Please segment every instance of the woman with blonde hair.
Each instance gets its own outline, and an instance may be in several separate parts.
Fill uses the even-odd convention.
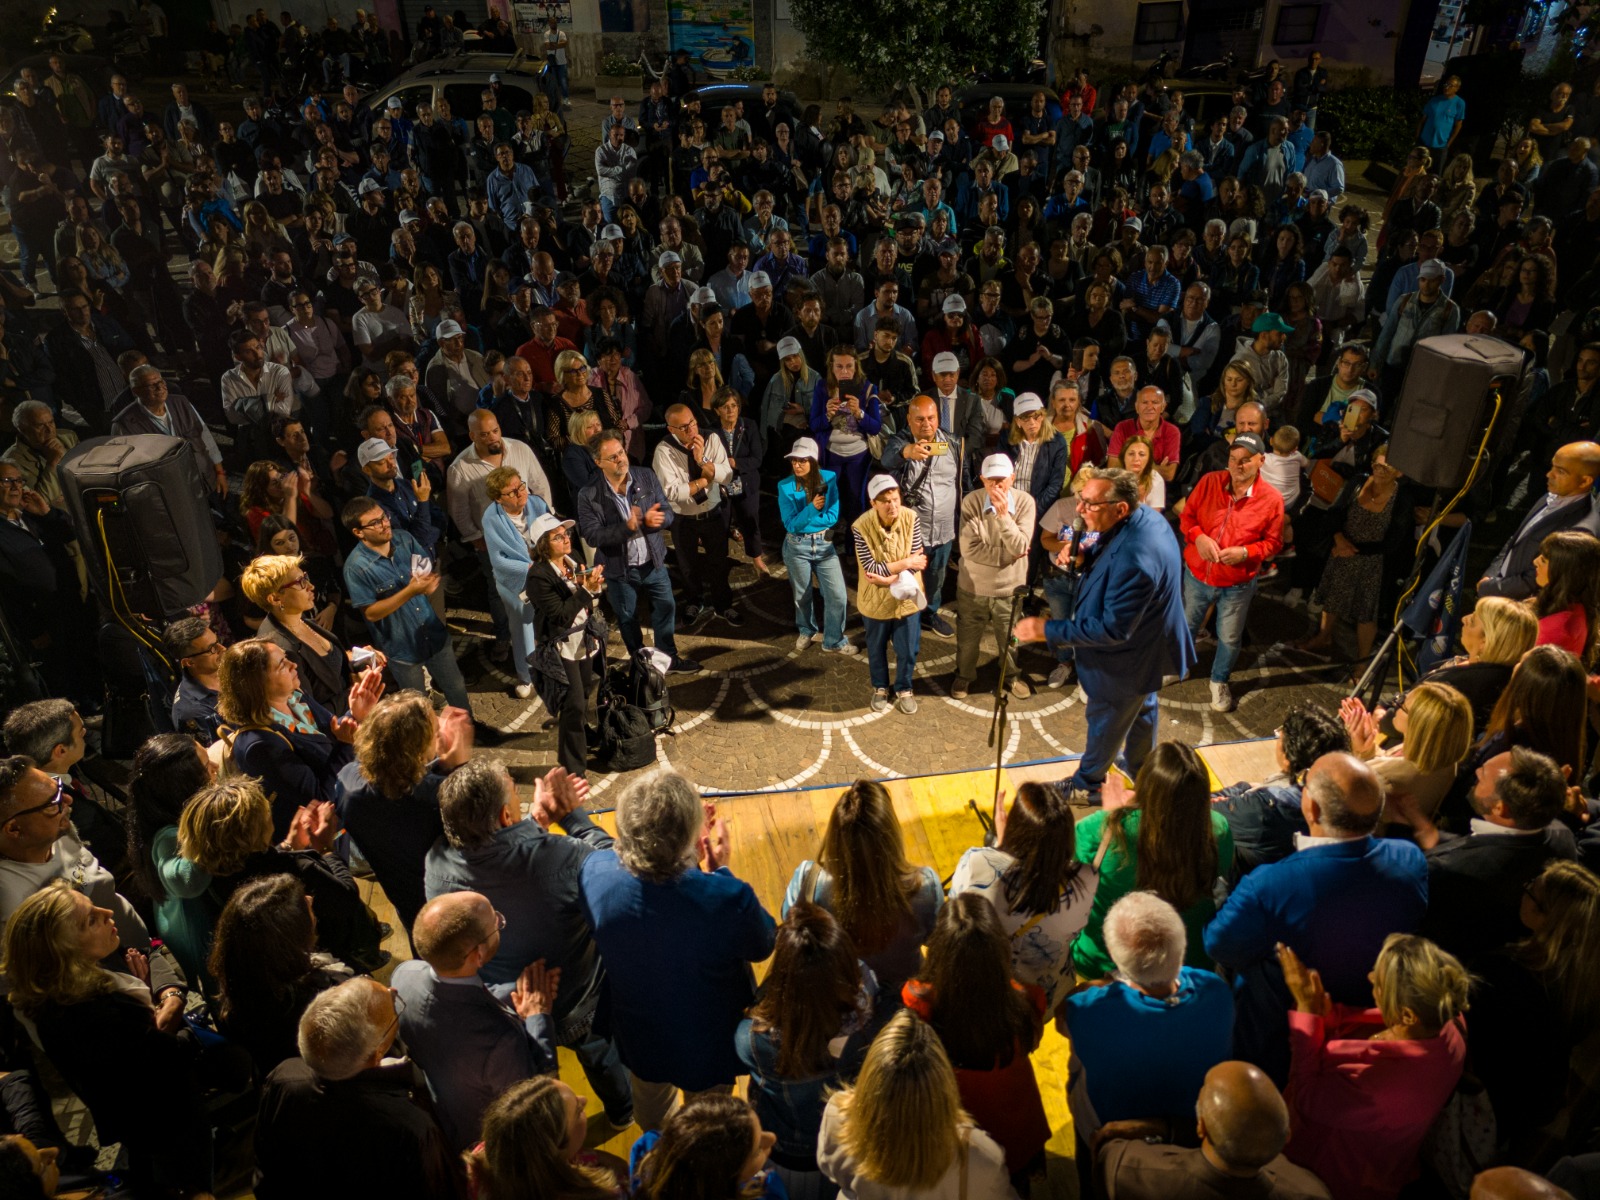
[[[258,200],[250,200],[244,206],[241,214],[244,227],[242,239],[247,248],[253,253],[290,249],[292,245],[287,229],[271,215],[265,206]]]
[[[1027,492],[1034,500],[1036,513],[1043,514],[1054,504],[1062,489],[1068,457],[1068,441],[1052,424],[1039,395],[1024,391],[1012,404],[1013,415],[1005,441],[1005,451],[1015,464],[1014,486]]]
[[[867,507],[867,484],[872,462],[868,439],[882,432],[883,414],[877,390],[864,374],[859,355],[850,344],[836,344],[828,350],[826,373],[817,383],[809,411],[810,431],[823,453],[822,466],[837,473],[844,520],[851,524]]]
[[[239,585],[246,598],[266,614],[258,630],[258,638],[278,645],[297,668],[308,693],[330,711],[343,705],[353,681],[345,645],[334,633],[314,620],[317,594],[299,554],[263,554],[250,561],[241,575]],[[337,594],[327,610],[330,617],[337,614]]]
[[[830,815],[816,860],[805,859],[797,868],[787,888],[781,910],[784,918],[796,903],[813,903],[833,913],[879,981],[880,1000],[896,1004],[901,985],[917,971],[921,961],[921,946],[931,932],[945,897],[937,873],[930,867],[912,865],[906,857],[904,837],[887,790],[876,781],[858,780],[842,794]]]
[[[558,456],[568,445],[567,423],[572,414],[584,411],[599,412],[604,428],[622,428],[623,418],[610,393],[590,386],[590,366],[581,353],[575,350],[565,350],[557,355],[554,364],[556,395],[546,401],[545,437]]]
[[[1422,681],[1448,685],[1466,697],[1472,707],[1474,738],[1482,737],[1499,697],[1505,692],[1518,662],[1537,643],[1538,621],[1529,605],[1503,597],[1479,597],[1473,610],[1462,617],[1459,638],[1464,653],[1439,665]]]
[[[1291,1161],[1314,1172],[1335,1196],[1385,1200],[1398,1195],[1419,1173],[1419,1149],[1461,1078],[1466,1052],[1464,1023],[1471,977],[1458,960],[1422,937],[1397,933],[1386,938],[1372,971],[1374,1007],[1364,1010],[1333,1004],[1316,971],[1306,968],[1290,946],[1278,946],[1278,957],[1294,1006],[1288,1015],[1291,1050],[1290,1084],[1285,1098],[1290,1107],[1292,1135],[1284,1153]]]
[[[679,397],[679,402],[688,406],[703,429],[713,423],[712,408],[715,398],[723,390],[724,382],[714,354],[708,348],[700,347],[692,351],[689,357],[688,370],[685,386]]]
[[[1340,705],[1340,715],[1350,735],[1352,752],[1369,762],[1385,787],[1386,802],[1399,811],[1432,819],[1456,779],[1457,769],[1471,747],[1473,728],[1472,705],[1462,693],[1444,683],[1425,682],[1417,684],[1403,699],[1394,714],[1393,727],[1402,741],[1378,750],[1377,733],[1384,711],[1368,712],[1360,698],[1348,697]]]
[[[555,1077],[540,1076],[515,1083],[490,1104],[484,1113],[481,1142],[465,1156],[468,1178],[476,1200],[622,1200],[626,1165],[611,1155],[583,1149],[587,1134],[586,1099]]]
[[[824,1112],[817,1161],[824,1175],[839,1186],[842,1195],[862,1200],[1016,1200],[1002,1149],[962,1108],[954,1070],[934,1029],[907,1011],[897,1014],[874,1040],[854,1085],[832,1096]]]
[[[121,254],[105,239],[96,225],[90,223],[77,227],[76,252],[89,277],[120,295],[130,282],[130,272]]]
[[[381,700],[356,732],[355,761],[345,766],[339,776],[339,816],[408,932],[425,901],[424,862],[430,847],[444,833],[437,794],[448,773],[468,760],[473,748],[471,718],[462,710],[451,707],[436,715],[429,698],[416,691],[404,691]]]
[[[120,942],[115,916],[59,878],[23,900],[5,925],[3,965],[11,1005],[32,1023],[40,1047],[70,1088],[89,1108],[102,1143],[121,1142],[129,1157],[130,1181],[138,1190],[189,1195],[210,1193],[212,1181],[211,1131],[204,1104],[202,1077],[214,1076],[240,1052],[230,1048],[205,1051],[183,1020],[183,989],[173,986],[152,997],[146,958],[134,950],[126,951],[129,973],[106,971],[99,962],[117,954]]]
[[[1440,187],[1437,198],[1443,216],[1447,224],[1457,213],[1465,212],[1470,215],[1477,193],[1474,165],[1470,154],[1462,152],[1450,159],[1440,174]]]
[[[318,946],[359,970],[373,970],[390,959],[380,948],[380,924],[362,901],[357,885],[344,861],[329,852],[337,829],[334,805],[318,801],[297,812],[287,837],[274,840],[271,803],[258,780],[238,775],[209,784],[190,798],[178,821],[178,852],[212,876],[212,883],[207,894],[218,916],[239,887],[252,879],[281,874],[294,876],[306,890],[316,921]]]

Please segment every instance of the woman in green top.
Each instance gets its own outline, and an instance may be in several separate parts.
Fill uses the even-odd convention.
[[[1077,824],[1077,857],[1099,865],[1099,880],[1088,922],[1072,947],[1073,966],[1079,978],[1095,980],[1109,976],[1115,968],[1103,942],[1103,921],[1114,902],[1136,890],[1151,891],[1174,906],[1182,915],[1189,939],[1185,965],[1205,969],[1213,966],[1204,949],[1203,930],[1216,913],[1214,890],[1219,876],[1227,876],[1233,857],[1232,837],[1226,820],[1210,808],[1208,770],[1192,748],[1177,742],[1164,742],[1144,761],[1127,806],[1095,812]],[[1115,796],[1115,774],[1107,778],[1108,799]]]

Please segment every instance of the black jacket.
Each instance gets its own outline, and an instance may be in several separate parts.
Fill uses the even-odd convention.
[[[1574,838],[1564,825],[1554,822],[1540,833],[1473,834],[1446,838],[1428,852],[1428,907],[1419,932],[1469,965],[1519,940],[1526,932],[1519,919],[1523,888],[1553,859],[1576,859]]]
[[[290,1058],[272,1071],[262,1087],[255,1141],[257,1169],[253,1193],[262,1200],[347,1200],[354,1196],[383,1196],[387,1200],[449,1200],[461,1191],[450,1151],[430,1109],[421,1073],[409,1060],[372,1068],[344,1081],[321,1080],[300,1058]]]
[[[82,612],[76,573],[66,548],[74,539],[74,530],[65,514],[54,508],[42,515],[22,514],[23,529],[7,521],[0,521],[0,603],[15,633],[26,642],[70,625],[72,618]]]
[[[553,643],[565,636],[581,613],[592,611],[599,598],[581,586],[574,591],[569,589],[550,562],[539,559],[530,568],[527,583],[527,595],[534,612],[534,637],[536,644]],[[606,486],[602,478],[599,486]]]

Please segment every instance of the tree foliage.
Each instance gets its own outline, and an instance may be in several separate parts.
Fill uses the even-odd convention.
[[[1045,13],[1045,0],[790,0],[791,17],[807,41],[809,58],[848,69],[870,90],[888,92],[900,86],[925,90],[963,78],[971,72],[1001,72],[1033,56],[1038,30]]]

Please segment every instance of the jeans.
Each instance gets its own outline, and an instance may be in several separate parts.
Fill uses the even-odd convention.
[[[992,630],[1000,654],[1006,657],[1008,677],[1015,677],[1015,653],[1010,649],[1012,597],[987,597],[957,589],[957,678],[970,681],[975,677],[982,636],[986,625]]]
[[[388,662],[389,669],[400,688],[425,691],[424,666],[432,677],[433,682],[451,706],[462,708],[471,714],[471,702],[451,643],[447,640],[443,647],[422,663],[407,662],[391,655]]]
[[[913,674],[920,645],[920,613],[914,613],[907,617],[888,620],[880,620],[863,616],[871,681],[873,689],[886,689],[890,686],[887,656],[887,648],[892,639],[897,661],[893,691],[896,695],[912,692]]]
[[[608,578],[606,582],[607,597],[617,618],[622,638],[631,656],[643,646],[638,609],[640,592],[646,593],[652,610],[655,647],[675,658],[679,657],[674,637],[676,609],[666,565],[652,567],[648,564],[639,567],[629,566],[623,576]]]
[[[488,595],[488,604],[495,641],[501,644],[509,643],[510,627],[508,614],[496,586],[492,566],[486,549],[473,549]]]
[[[570,98],[569,75],[569,69],[567,64],[557,63],[550,64],[556,83],[556,88],[562,100]]]
[[[1207,609],[1215,603],[1218,645],[1210,676],[1211,682],[1226,682],[1239,653],[1247,614],[1256,586],[1256,578],[1228,587],[1217,587],[1203,583],[1186,570],[1183,583],[1185,618],[1192,634],[1197,634],[1204,623]]]
[[[937,613],[942,603],[942,591],[947,577],[949,564],[955,545],[954,539],[937,546],[924,547],[929,562],[923,576],[927,599],[926,612]]]
[[[602,224],[614,223],[617,206],[617,201],[613,196],[601,195],[598,200],[602,211]]]
[[[1043,581],[1043,589],[1052,620],[1063,620],[1069,615],[1070,607],[1071,585],[1067,577],[1058,575],[1054,576],[1047,575]],[[1055,655],[1058,662],[1069,663],[1074,660],[1074,648],[1069,644],[1063,644],[1055,648]]]
[[[602,1103],[607,1117],[618,1124],[634,1110],[634,1102],[629,1073],[623,1065],[613,1040],[591,1034],[588,1041],[569,1046],[577,1057],[591,1086]]]
[[[1101,699],[1091,697],[1086,705],[1087,741],[1075,778],[1075,786],[1088,791],[1097,801],[1103,781],[1119,750],[1124,750],[1129,773],[1136,776],[1139,768],[1155,745],[1159,717],[1157,694],[1152,692]]]
[[[797,633],[809,637],[817,634],[812,593],[812,575],[816,576],[823,598],[823,627],[824,646],[831,649],[839,647],[845,640],[843,631],[846,617],[847,595],[841,564],[826,532],[805,534],[787,534],[783,547],[783,559],[789,573],[794,603]]]

